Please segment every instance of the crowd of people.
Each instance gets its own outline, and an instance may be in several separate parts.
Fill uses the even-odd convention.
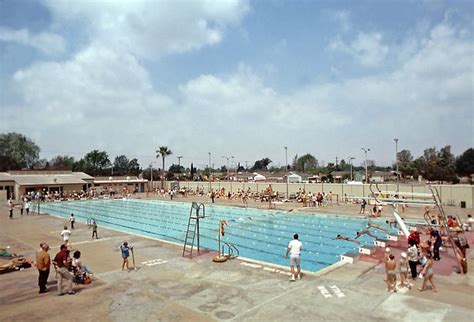
[[[70,241],[74,229],[75,219],[74,214],[71,214],[69,219],[70,229],[66,224],[60,234],[63,240],[58,253],[51,259],[49,252],[50,248],[48,244],[44,242],[40,243],[40,249],[37,251],[35,264],[39,273],[38,280],[39,292],[40,294],[49,292],[47,284],[51,266],[55,269],[57,281],[57,289],[58,295],[71,294],[75,294],[73,288],[73,284],[89,284],[92,282],[93,274],[83,262],[81,258],[81,251],[74,249]],[[125,241],[120,247],[121,254],[123,259],[122,270],[126,269],[130,271],[128,262],[129,252],[134,249]],[[97,238],[97,222],[93,219],[89,226],[92,230],[92,238]],[[64,280],[66,283],[66,290],[63,289]]]

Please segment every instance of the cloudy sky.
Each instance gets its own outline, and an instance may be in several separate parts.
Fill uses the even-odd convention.
[[[121,154],[138,158],[144,168],[153,160],[158,146],[167,146],[174,152],[168,162],[177,162],[176,156],[183,156],[180,164],[206,166],[209,152],[216,167],[226,163],[222,156],[234,156],[233,162],[252,163],[267,156],[277,165],[285,165],[285,145],[290,161],[295,154],[311,153],[321,162],[331,162],[353,156],[355,165],[363,163],[364,155],[362,147],[371,149],[367,157],[382,165],[390,165],[395,159],[395,138],[399,138],[399,150],[408,148],[416,158],[428,147],[440,148],[449,144],[455,156],[474,145],[474,69],[473,6],[471,1],[375,1],[205,0],[123,1],[77,0],[61,1],[1,0],[0,8],[0,132],[19,131],[34,140],[41,148],[41,157],[48,159],[57,155],[69,155],[79,158],[93,149],[106,150],[112,159]]]

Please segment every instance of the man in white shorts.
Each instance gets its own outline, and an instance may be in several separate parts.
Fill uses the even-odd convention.
[[[288,254],[290,254],[290,262],[291,276],[290,281],[295,281],[295,273],[294,269],[295,265],[297,268],[297,272],[296,272],[298,280],[301,279],[300,270],[300,256],[302,249],[302,243],[298,240],[299,236],[295,233],[293,236],[294,239],[289,243],[287,249],[285,257],[288,258]]]
[[[60,235],[63,236],[64,244],[67,245],[68,245],[69,240],[71,233],[71,231],[67,229],[67,226],[64,226],[64,228],[62,232],[61,231]]]

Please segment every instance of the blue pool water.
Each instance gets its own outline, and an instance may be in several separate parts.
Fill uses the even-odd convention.
[[[356,232],[367,226],[367,220],[333,215],[299,214],[275,211],[206,205],[206,218],[200,220],[200,243],[202,247],[217,250],[219,220],[225,220],[229,223],[225,228],[225,235],[222,240],[236,245],[242,257],[288,266],[288,260],[284,258],[286,248],[294,233],[298,233],[303,244],[302,260],[302,268],[309,271],[318,271],[340,260],[340,254],[348,252],[358,252],[358,244],[341,240],[332,240],[336,235],[340,234],[353,238]],[[130,200],[94,200],[90,201],[76,201],[44,204],[41,210],[66,219],[74,212],[77,221],[85,222],[92,217],[97,220],[99,227],[107,227],[131,233],[183,244],[185,237],[191,204],[178,202]],[[360,239],[362,245],[373,245],[373,238],[363,235]],[[382,238],[387,234],[372,228],[371,233]],[[382,226],[386,224],[380,222],[376,222]]]

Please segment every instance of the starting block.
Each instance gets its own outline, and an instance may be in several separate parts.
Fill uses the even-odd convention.
[[[375,253],[376,247],[374,246],[360,246],[359,249],[359,253],[362,254],[371,255]]]
[[[353,264],[357,262],[359,258],[359,254],[355,253],[344,253],[346,254],[341,254],[340,257],[341,257],[340,260],[345,263]]]
[[[377,239],[375,240],[374,241],[374,245],[380,247],[387,247],[389,241],[385,239]]]
[[[392,241],[398,241],[399,239],[398,235],[387,235],[387,240]]]

